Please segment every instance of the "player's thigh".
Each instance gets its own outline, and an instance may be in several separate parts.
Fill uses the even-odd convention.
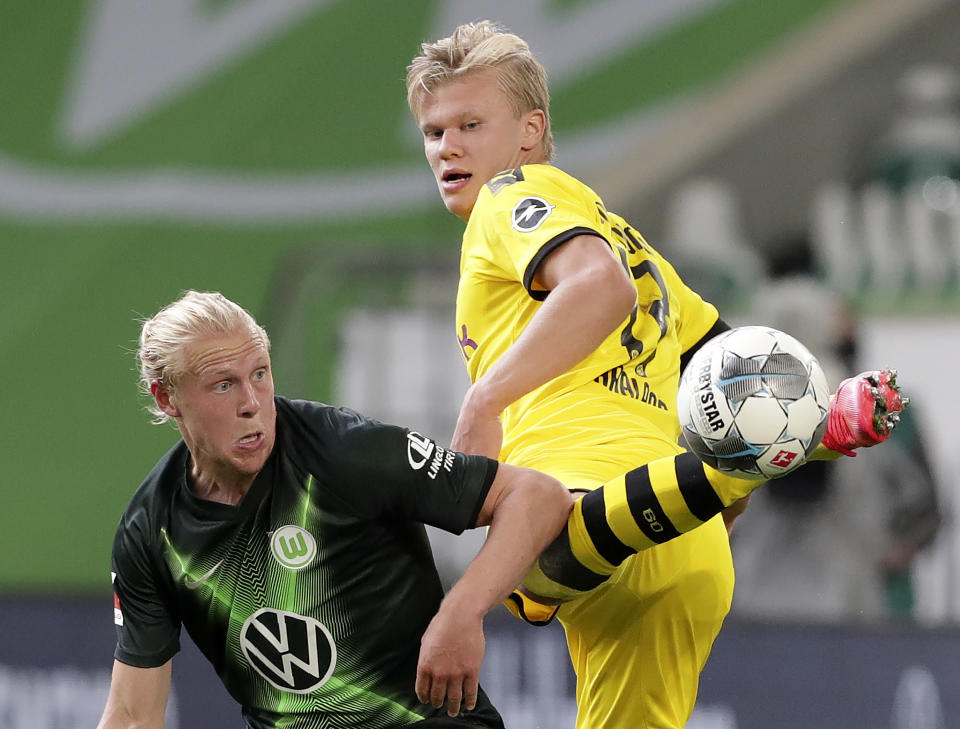
[[[702,526],[668,542],[630,556],[604,585],[586,597],[565,606],[559,614],[564,621],[577,627],[591,643],[604,639],[608,635],[615,637],[628,629],[640,635],[647,633],[646,620],[666,614],[677,618],[679,622],[705,622],[712,624],[723,619],[729,610],[734,580],[732,559],[728,537],[722,518],[718,515]]]
[[[733,588],[733,570],[727,532],[718,516],[700,528],[628,559],[605,587],[592,596],[560,610],[578,679],[578,700],[582,726],[636,727],[651,726],[682,726],[694,705],[699,674],[730,606]]]

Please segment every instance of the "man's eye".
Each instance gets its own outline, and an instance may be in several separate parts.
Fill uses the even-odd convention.
[[[254,373],[254,379],[258,381],[261,381],[265,379],[266,375],[266,371],[264,370],[259,370]]]
[[[226,392],[229,388],[229,382],[224,381],[219,383],[215,387],[215,392]]]
[[[479,126],[479,122],[475,121],[472,121],[465,124],[464,128],[468,130],[475,129]]]

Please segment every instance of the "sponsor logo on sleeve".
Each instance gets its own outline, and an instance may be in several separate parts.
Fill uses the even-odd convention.
[[[512,228],[520,232],[532,232],[539,228],[555,207],[539,197],[530,196],[522,199],[514,206],[511,217]]]
[[[467,335],[467,327],[465,324],[461,326],[461,335],[458,339],[461,350],[465,361],[469,361],[471,354],[478,349],[478,343]],[[472,352],[467,350],[472,350]]]
[[[408,461],[412,469],[416,471],[424,467],[429,460],[435,448],[434,442],[430,439],[416,432],[410,432],[407,436],[408,442],[407,449]]]
[[[408,446],[407,451],[409,464],[415,471],[420,470],[429,463],[427,474],[431,480],[435,479],[442,467],[447,472],[451,472],[455,461],[455,452],[439,446],[433,441],[415,432],[409,432],[408,437]]]

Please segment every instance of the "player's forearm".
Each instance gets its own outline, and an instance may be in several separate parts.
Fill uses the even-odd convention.
[[[635,302],[634,294],[610,283],[603,274],[588,273],[563,280],[549,295],[543,305],[516,341],[477,383],[473,389],[473,405],[497,414],[513,402],[577,365],[598,348],[629,314]]]
[[[107,710],[104,713],[96,729],[165,729],[163,718],[150,720],[136,718],[124,711],[115,711]]]
[[[494,511],[484,545],[444,600],[445,609],[470,612],[481,616],[500,603],[517,587],[538,556],[564,528],[574,502],[568,491],[556,480],[540,473],[523,469],[516,483],[503,497]]]
[[[169,694],[172,671],[171,662],[152,668],[140,668],[128,665],[115,660],[112,673],[111,685],[105,708],[97,729],[165,729],[164,716]]]

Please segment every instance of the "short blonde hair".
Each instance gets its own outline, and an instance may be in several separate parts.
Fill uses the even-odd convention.
[[[532,53],[526,41],[496,24],[486,20],[458,26],[450,37],[421,45],[421,55],[416,56],[408,67],[406,80],[408,104],[415,118],[419,119],[422,110],[424,97],[443,85],[484,69],[496,70],[500,86],[517,116],[536,109],[543,110],[545,117],[544,135],[541,142],[545,160],[551,160],[555,152],[549,112],[550,97],[546,71]]]
[[[184,372],[184,348],[197,338],[208,335],[229,334],[246,328],[263,343],[268,352],[271,345],[267,333],[246,310],[217,292],[199,292],[191,290],[184,293],[181,298],[164,307],[153,317],[143,321],[136,355],[139,367],[139,381],[141,392],[151,396],[151,404],[146,408],[154,417],[153,423],[161,424],[170,418],[158,408],[152,396],[152,383],[157,382],[172,390]]]

